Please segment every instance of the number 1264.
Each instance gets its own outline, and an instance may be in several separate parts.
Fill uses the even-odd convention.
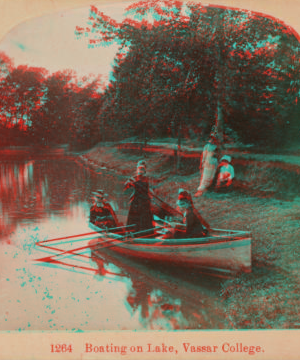
[[[54,352],[61,353],[70,352],[71,354],[72,350],[72,345],[62,344],[51,344],[51,352],[54,353]]]

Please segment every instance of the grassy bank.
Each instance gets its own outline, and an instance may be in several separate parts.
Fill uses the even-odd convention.
[[[300,250],[299,240],[300,236],[299,223],[300,218],[299,195],[299,172],[300,168],[294,161],[274,161],[266,156],[245,158],[245,153],[239,156],[237,152],[233,161],[237,180],[235,190],[229,194],[206,193],[200,198],[194,198],[194,204],[213,227],[252,231],[252,256],[253,270],[251,274],[244,274],[234,279],[223,281],[219,296],[222,300],[224,317],[224,327],[240,329],[300,328],[299,313],[299,293],[300,287],[298,258]],[[178,187],[182,187],[194,194],[199,183],[199,155],[182,159],[179,175],[174,172],[174,158],[171,153],[155,152],[148,151],[147,156],[147,170],[157,194],[172,205],[176,203]],[[112,144],[102,147],[97,147],[81,156],[81,160],[97,172],[112,171],[125,178],[133,174],[138,160],[145,156],[134,149],[119,149]]]

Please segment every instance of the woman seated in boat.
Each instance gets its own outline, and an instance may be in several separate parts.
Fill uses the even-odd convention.
[[[94,205],[91,207],[90,212],[90,222],[95,225],[101,227],[113,228],[118,226],[118,220],[114,211],[109,203],[105,197],[103,190],[99,190],[98,192],[94,193]]]
[[[132,229],[136,232],[143,231],[148,229],[152,231],[153,227],[153,215],[151,209],[151,201],[150,194],[149,183],[148,179],[146,175],[146,167],[139,163],[138,164],[136,172],[136,176],[128,180],[125,184],[125,190],[132,188],[133,192],[130,198],[130,206],[127,221],[127,226],[132,225]]]
[[[194,206],[191,195],[187,191],[180,189],[179,191],[177,204],[184,216],[183,220],[183,224],[176,223],[174,227],[163,237],[166,238],[178,238],[176,239],[185,238],[200,238],[206,236],[210,229],[210,225],[206,222]]]

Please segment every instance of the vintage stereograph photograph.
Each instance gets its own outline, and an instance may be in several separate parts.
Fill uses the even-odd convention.
[[[194,358],[216,359],[229,358],[270,358],[272,347],[263,346],[264,331],[279,330],[283,332],[299,329],[300,173],[300,76],[299,30],[293,21],[291,1],[286,9],[277,2],[261,1],[261,8],[255,9],[244,1],[214,1],[209,4],[196,1],[153,0],[120,2],[53,2],[45,12],[36,12],[6,30],[0,39],[0,336],[10,334],[69,334],[67,340],[58,337],[48,343],[40,357],[45,359]],[[237,334],[209,342],[200,339],[211,331],[232,331],[241,331],[246,337],[249,332],[260,331],[261,341],[240,340]],[[91,332],[98,338],[76,341],[75,337]],[[168,334],[182,334],[181,341],[165,341]],[[15,359],[16,354],[5,351],[0,359]],[[115,332],[118,340],[111,336],[102,341],[100,337]],[[123,335],[132,334],[132,340],[121,341]],[[144,341],[133,341],[142,332]],[[156,339],[148,340],[154,334]]]

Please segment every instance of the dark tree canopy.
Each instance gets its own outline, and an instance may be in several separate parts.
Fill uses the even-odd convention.
[[[94,52],[99,47],[116,43],[118,47],[108,85],[104,88],[100,77],[92,76],[80,80],[71,69],[49,74],[45,69],[22,66],[14,67],[12,60],[0,52],[0,109],[1,145],[20,143],[51,145],[69,144],[75,149],[87,148],[101,141],[124,139],[134,136],[145,140],[152,137],[169,136],[178,137],[178,146],[183,136],[205,141],[212,131],[225,140],[231,139],[245,143],[278,146],[299,138],[299,91],[300,75],[299,41],[294,31],[280,21],[254,12],[215,6],[204,6],[199,3],[151,0],[134,3],[127,8],[124,20],[118,23],[92,5],[86,27],[76,26],[75,35],[88,41],[88,47]]]
[[[15,145],[53,145],[70,144],[74,147],[87,147],[99,141],[99,131],[94,131],[97,126],[97,115],[102,103],[102,83],[99,76],[88,79],[78,79],[75,73],[70,70],[60,71],[49,75],[46,69],[23,66],[13,67],[11,60],[3,55],[3,75],[0,79],[0,131],[0,146]]]
[[[119,23],[102,13],[95,7],[91,7],[87,28],[77,27],[76,32],[78,37],[85,35],[88,39],[90,49],[116,42],[120,48],[116,55],[112,81],[106,93],[106,101],[101,115],[105,122],[115,125],[114,130],[120,136],[132,134],[139,135],[142,129],[146,129],[151,134],[166,134],[170,128],[170,124],[180,122],[187,133],[209,134],[213,125],[218,128],[225,121],[225,127],[235,131],[243,142],[280,141],[287,122],[298,123],[296,119],[292,120],[298,110],[299,82],[299,42],[292,30],[278,20],[259,14],[221,7],[203,6],[199,3],[183,3],[179,1],[155,1],[137,2],[127,8],[126,18]]]

